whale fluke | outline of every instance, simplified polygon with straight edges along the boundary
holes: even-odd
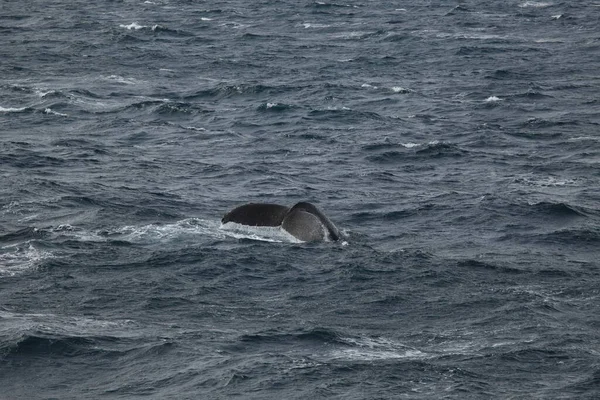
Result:
[[[277,204],[251,203],[240,206],[226,213],[222,219],[222,223],[233,222],[250,226],[266,226],[273,227],[280,226],[289,233],[298,239],[306,242],[326,240],[337,241],[340,237],[339,232],[335,225],[313,204],[306,202],[299,202],[291,208]]]

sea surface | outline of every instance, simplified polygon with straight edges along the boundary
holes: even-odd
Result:
[[[216,0],[1,1],[0,6],[0,399],[596,399],[600,397],[600,1],[526,1]],[[221,217],[231,208],[251,201],[292,205],[299,201],[316,203],[345,235],[339,242],[301,243],[278,229],[222,226]]]

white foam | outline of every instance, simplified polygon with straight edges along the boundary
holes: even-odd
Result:
[[[54,111],[52,109],[48,108],[47,107],[44,111],[44,113],[49,114],[60,116],[67,117],[68,115],[66,114]]]
[[[332,26],[327,24],[308,23],[304,23],[302,24],[305,29],[312,28],[326,28]]]
[[[0,112],[7,113],[15,113],[24,111],[28,108],[26,107],[18,108],[8,107],[10,108],[5,108],[1,106],[0,107]]]
[[[167,240],[179,237],[183,235],[208,235],[213,236],[218,235],[218,223],[194,218],[182,220],[172,224],[158,225],[160,224],[152,224],[140,226],[125,226],[117,229],[113,234],[120,235],[120,239],[134,242],[159,241]]]
[[[9,333],[6,331],[21,332],[25,332],[32,330],[49,334],[58,334],[72,336],[79,336],[86,337],[92,335],[118,337],[134,337],[138,335],[131,329],[136,327],[134,321],[128,319],[118,320],[103,320],[86,317],[62,315],[49,313],[17,313],[0,310],[0,320],[2,320],[3,334]]]
[[[559,38],[537,38],[539,39],[534,39],[534,42],[537,43],[564,43],[564,40],[563,40]]]
[[[503,100],[496,96],[491,96],[489,97],[484,101],[487,102],[497,102]]]
[[[226,235],[238,239],[248,239],[271,242],[279,242],[304,243],[280,227],[257,227],[244,225],[232,222],[228,222],[220,226],[221,231]]]
[[[366,83],[364,83],[360,86],[363,88],[377,89],[377,87]]]
[[[421,144],[409,142],[410,143],[401,143],[402,146],[406,148],[411,148],[416,147],[421,145]]]
[[[106,240],[106,238],[117,239],[138,243],[150,243],[177,240],[188,238],[195,241],[194,236],[205,236],[222,239],[229,237],[240,239],[248,239],[271,242],[283,242],[300,243],[300,241],[279,227],[257,227],[247,226],[231,222],[222,225],[220,221],[212,220],[206,220],[195,218],[189,218],[170,224],[161,225],[157,224],[151,224],[140,226],[124,226],[113,231],[104,236],[95,236],[91,234],[90,238],[95,239]],[[84,233],[82,232],[75,233],[81,238]]]
[[[349,31],[351,32],[346,32],[332,35],[335,38],[344,39],[348,40],[357,39],[361,39],[368,36],[373,34],[375,32],[367,31]]]
[[[410,89],[398,86],[395,86],[390,89],[395,93],[410,93],[413,91]]]
[[[530,1],[526,1],[526,2],[519,5],[519,7],[524,8],[532,7],[533,8],[543,8],[548,7],[553,5],[552,3],[548,2],[542,2]]]
[[[53,254],[49,252],[37,249],[28,240],[28,242],[6,246],[0,248],[0,278],[4,276],[14,276],[36,268],[43,260],[53,257]]]
[[[247,27],[247,25],[231,21],[233,22],[225,22],[220,24],[219,26],[228,27],[230,27],[234,29],[241,29]]]
[[[20,211],[21,203],[17,201],[12,201],[8,204],[3,206],[1,210],[3,215],[4,214],[21,214],[21,209]]]
[[[506,39],[509,37],[491,34],[460,34],[455,36],[455,37],[467,39],[482,40],[491,40],[502,39]]]
[[[122,76],[118,75],[112,75],[103,77],[105,79],[110,81],[114,81],[120,83],[131,85],[138,83],[138,81],[132,78],[126,78]]]
[[[56,93],[56,91],[55,90],[43,91],[41,89],[37,89],[36,91],[35,89],[35,94],[41,98],[43,98],[48,95]]]
[[[558,177],[548,176],[544,177],[538,176],[522,176],[515,179],[515,183],[523,183],[530,186],[545,187],[554,187],[571,186],[577,184],[577,180],[573,179],[557,178]]]
[[[147,28],[147,26],[143,26],[138,24],[137,22],[134,22],[129,25],[126,25],[120,24],[119,27],[124,28],[130,30],[139,30],[145,28]]]
[[[377,338],[362,337],[358,338],[340,338],[341,341],[352,347],[350,348],[334,350],[331,354],[332,359],[358,361],[372,361],[396,359],[420,359],[429,357],[431,356],[419,350],[389,339],[383,338]]]
[[[206,131],[206,129],[201,127],[187,126],[184,128],[188,130],[199,131]]]
[[[584,136],[579,136],[581,137],[577,137],[569,138],[568,140],[569,142],[578,141],[600,141],[600,137]]]
[[[406,148],[412,148],[422,146],[426,146],[428,145],[433,146],[439,144],[439,141],[435,140],[424,143],[418,143],[412,142],[402,143],[398,143],[402,146]]]

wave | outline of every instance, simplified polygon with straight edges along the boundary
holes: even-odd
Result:
[[[20,113],[33,110],[33,108],[29,107],[4,107],[0,106],[0,113]]]
[[[530,1],[526,1],[526,2],[519,4],[518,7],[523,8],[546,8],[554,5],[554,3],[548,2]]]
[[[436,141],[432,141],[425,144],[409,143],[399,144],[406,150],[390,150],[374,155],[367,156],[366,159],[372,162],[379,163],[393,163],[405,161],[419,157],[431,158],[433,159],[445,157],[461,157],[468,153],[468,152],[455,144]]]
[[[55,258],[54,254],[47,250],[39,248],[31,239],[26,241],[0,247],[0,277],[10,277],[20,275],[36,269],[47,260]]]
[[[306,7],[318,9],[342,8],[358,8],[358,6],[350,4],[339,3],[327,2],[319,1],[315,1],[315,2],[308,4]]]
[[[28,228],[23,228],[16,231],[0,235],[0,243],[9,243],[34,239],[40,239],[48,236],[48,233],[42,229],[34,227],[26,227]]]
[[[337,331],[326,328],[317,327],[306,330],[301,330],[289,332],[273,330],[252,334],[246,334],[239,337],[237,343],[229,346],[229,350],[240,351],[247,351],[251,348],[267,346],[271,348],[275,346],[281,348],[287,348],[290,353],[300,345],[301,345],[312,359],[327,363],[344,362],[368,362],[401,359],[423,359],[433,356],[410,346],[383,337],[355,336],[345,335]]]
[[[517,241],[523,243],[535,243],[543,245],[558,246],[563,246],[571,251],[576,248],[581,249],[589,249],[590,253],[587,250],[578,254],[583,259],[588,256],[596,257],[593,252],[600,246],[600,229],[593,227],[575,227],[573,228],[560,229],[542,233],[512,233],[504,235],[499,239],[503,241]],[[558,270],[562,274],[566,274],[566,271]],[[557,247],[558,250],[563,247]]]
[[[586,209],[573,206],[566,203],[560,202],[552,203],[554,202],[538,202],[540,203],[535,203],[529,206],[533,208],[535,213],[539,213],[550,216],[550,217],[559,218],[586,217],[589,214],[584,210]]]
[[[539,187],[543,188],[548,187],[579,186],[584,182],[579,179],[575,179],[552,176],[539,176],[528,174],[514,178],[513,182],[520,185],[529,186]]]
[[[137,344],[137,339],[144,339],[143,329],[131,320],[105,320],[82,317],[77,317],[54,314],[16,313],[0,310],[0,320],[3,324],[0,328],[0,358],[8,358],[12,359],[23,358],[28,359],[51,356],[57,358],[96,355],[105,356],[115,354],[121,354],[139,348],[145,348],[149,345],[141,342]]]
[[[296,106],[288,104],[274,102],[270,102],[268,103],[264,103],[260,105],[257,109],[259,110],[257,111],[270,112],[282,112],[294,109]]]
[[[375,112],[367,111],[359,111],[344,107],[339,108],[334,108],[313,110],[308,113],[307,119],[323,121],[337,121],[345,123],[351,123],[363,121],[380,120],[384,119],[381,115]]]
[[[297,91],[301,88],[290,86],[274,86],[259,84],[244,83],[238,84],[221,83],[210,88],[200,90],[183,96],[183,100],[190,101],[202,99],[220,99],[236,97],[244,97],[248,96],[252,97],[258,95],[266,95],[269,97],[274,97],[280,94]]]

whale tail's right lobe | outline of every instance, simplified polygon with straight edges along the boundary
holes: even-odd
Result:
[[[329,239],[333,241],[336,241],[340,239],[340,234],[337,228],[316,206],[311,203],[307,202],[299,202],[290,209],[290,213],[295,210],[302,210],[316,216],[320,222],[325,228],[327,232]]]
[[[328,236],[324,226],[316,215],[313,214],[300,209],[291,209],[285,217],[282,223],[282,228],[295,237],[305,242],[322,241]]]

